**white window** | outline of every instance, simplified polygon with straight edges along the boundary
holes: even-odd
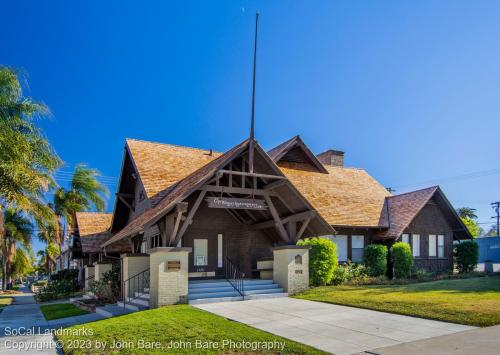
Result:
[[[218,268],[222,268],[223,266],[223,236],[222,234],[218,234]]]
[[[429,237],[429,257],[435,257],[436,255],[436,235],[430,234]]]
[[[345,235],[337,235],[335,236],[328,236],[327,238],[331,240],[332,242],[336,244],[337,249],[338,261],[344,262],[348,260],[348,249],[347,236]]]
[[[194,253],[193,251],[194,259],[194,265],[197,266],[206,266],[208,263],[208,240],[206,239],[194,239]]]
[[[409,234],[402,234],[401,241],[404,243],[410,244],[410,239]]]
[[[444,250],[445,246],[444,241],[444,235],[438,235],[438,241],[437,245],[438,247],[437,251],[439,259],[444,257]]]
[[[141,253],[146,253],[147,251],[147,243],[144,239],[141,244]]]
[[[351,250],[352,260],[350,261],[357,262],[361,262],[363,261],[364,249],[364,236],[362,235],[353,235],[351,238]]]
[[[412,234],[412,248],[413,256],[415,257],[419,257],[420,255],[420,235],[418,234]]]
[[[150,247],[151,249],[154,248],[162,246],[160,245],[161,239],[159,234],[155,235],[150,238]]]

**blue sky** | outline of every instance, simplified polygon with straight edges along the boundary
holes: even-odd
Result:
[[[500,199],[500,161],[497,148],[500,129],[500,65],[500,1],[426,1],[412,2],[390,1],[152,1],[143,3],[120,1],[31,1],[2,1],[0,12],[4,14],[0,34],[0,64],[24,69],[29,76],[29,95],[48,104],[53,112],[52,120],[42,123],[45,132],[66,164],[62,171],[69,172],[79,161],[101,170],[110,189],[114,193],[122,157],[124,140],[128,137],[225,151],[248,136],[249,129],[253,27],[255,11],[261,12],[256,109],[256,137],[268,149],[298,133],[316,153],[331,147],[346,151],[346,165],[364,168],[385,186],[395,187],[398,193],[439,183],[454,205],[478,208],[481,222],[487,222],[493,214],[489,203]],[[59,183],[66,183],[63,172]],[[468,178],[447,179],[464,175]]]

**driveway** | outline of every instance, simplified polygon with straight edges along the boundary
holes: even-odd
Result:
[[[198,308],[298,342],[306,344],[322,350],[338,354],[352,354],[395,345],[408,342],[450,334],[476,328],[467,326],[356,308],[297,299],[291,298],[275,298],[234,302],[228,302],[194,305]]]

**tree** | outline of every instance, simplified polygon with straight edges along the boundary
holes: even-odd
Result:
[[[44,194],[50,187],[56,185],[51,175],[60,165],[60,160],[41,131],[34,122],[34,118],[48,115],[49,111],[46,105],[34,101],[28,97],[24,97],[17,74],[10,68],[0,67],[0,240],[3,246],[3,287],[6,288],[6,282],[7,251],[5,247],[3,213],[5,208],[17,208],[33,218],[38,222],[54,220],[54,214],[44,201]]]
[[[461,208],[457,208],[456,211],[460,218],[464,219],[465,218],[471,219],[472,220],[476,220],[478,217],[476,213],[477,210],[473,208],[467,207],[459,207]]]
[[[466,218],[462,217],[461,219],[464,224],[467,228],[473,237],[475,238],[481,234],[481,229],[475,220],[468,218]]]
[[[486,236],[498,236],[496,226],[494,225],[492,226],[491,226],[489,230],[488,231],[487,233],[486,231]]]
[[[56,190],[54,196],[54,210],[58,218],[60,231],[63,229],[63,218],[68,225],[74,225],[75,216],[77,212],[87,211],[93,208],[99,212],[104,211],[106,206],[106,199],[109,195],[107,188],[100,183],[98,179],[100,175],[98,170],[89,168],[84,164],[78,164],[75,168],[71,181],[69,190],[62,187]],[[59,237],[59,243],[63,242],[60,236]]]
[[[12,265],[11,274],[14,279],[21,279],[34,271],[33,261],[33,257],[30,252],[25,251],[24,249],[17,249],[16,252],[13,264]]]
[[[17,253],[19,247],[23,247],[29,254],[31,251],[31,241],[33,230],[33,226],[30,220],[19,211],[17,211],[11,208],[5,209],[4,218],[4,226],[5,230],[3,239],[4,247],[4,253],[6,261],[5,274],[4,279],[10,283],[13,270],[13,265],[15,264],[17,256],[24,257],[24,255]]]

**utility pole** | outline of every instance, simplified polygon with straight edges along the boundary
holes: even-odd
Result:
[[[495,210],[496,216],[490,217],[496,219],[496,235],[499,236],[500,236],[500,201],[495,202],[491,203],[492,208]]]

